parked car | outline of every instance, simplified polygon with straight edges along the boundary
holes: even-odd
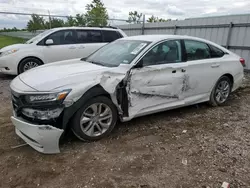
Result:
[[[112,27],[105,28],[91,27],[68,27],[64,28],[58,28],[47,30],[33,38],[29,40],[24,44],[16,44],[5,47],[0,50],[0,72],[7,74],[17,75],[37,66],[53,62],[77,58],[87,57],[92,53],[104,45],[115,40],[119,38],[125,37],[126,35],[122,30]]]
[[[145,35],[119,39],[105,46],[86,58],[64,61],[46,65],[30,70],[16,77],[11,83],[12,101],[14,110],[14,114],[11,118],[17,134],[26,142],[38,151],[45,153],[59,153],[59,140],[63,132],[71,129],[79,139],[91,141],[100,139],[108,135],[113,129],[119,118],[122,122],[128,121],[136,117],[194,104],[208,101],[211,105],[216,106],[224,104],[227,100],[231,92],[236,90],[242,84],[244,59],[224,48],[212,42],[203,39],[186,36],[168,35]]]

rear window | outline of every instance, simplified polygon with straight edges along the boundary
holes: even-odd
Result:
[[[103,35],[104,42],[111,42],[117,39],[121,38],[121,37],[117,31],[112,31],[104,30],[102,31]]]
[[[218,58],[224,56],[225,53],[223,51],[216,47],[211,45],[209,45],[211,52],[211,57],[214,58]]]
[[[76,30],[77,42],[78,43],[99,43],[103,42],[102,37],[101,31],[99,30]]]

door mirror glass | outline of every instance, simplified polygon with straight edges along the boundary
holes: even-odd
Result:
[[[54,44],[53,39],[47,39],[45,43],[46,45],[50,45]]]

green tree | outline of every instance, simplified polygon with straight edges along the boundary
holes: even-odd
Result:
[[[153,15],[149,18],[148,18],[147,22],[151,23],[158,22],[167,22],[172,20],[170,19],[165,19],[156,17]]]
[[[172,20],[170,19],[165,19],[161,18],[157,21],[162,22],[167,22]]]
[[[67,16],[67,22],[66,20],[65,26],[76,26],[77,25],[76,22],[75,18],[73,16],[69,16],[68,18]]]
[[[132,12],[129,12],[129,14],[128,21],[126,22],[133,23],[140,23],[141,21],[142,13],[139,13],[136,11]]]
[[[102,2],[101,0],[92,0],[91,4],[87,4],[86,7],[87,13],[85,15],[86,21],[86,25],[89,26],[107,26],[108,22],[108,14],[106,8]]]
[[[147,22],[151,23],[158,22],[158,21],[159,20],[157,16],[156,18],[153,14],[151,17],[147,19]]]
[[[77,26],[85,26],[86,24],[86,19],[84,15],[82,14],[76,14],[75,21]]]
[[[45,29],[45,22],[44,18],[38,15],[34,14],[31,15],[31,21],[30,19],[27,25],[27,30],[31,32],[35,32],[36,30]]]
[[[46,23],[46,28],[50,28],[50,24],[51,24],[51,28],[63,27],[65,25],[64,20],[57,18],[51,18],[49,22],[48,20]]]

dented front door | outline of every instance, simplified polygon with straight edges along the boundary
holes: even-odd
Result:
[[[130,104],[129,105],[129,116],[132,117],[143,115],[160,111],[176,106],[180,106],[184,104],[184,98],[183,91],[185,87],[185,77],[186,75],[185,70],[187,66],[185,63],[174,63],[176,64],[153,65],[140,68],[136,68],[131,70],[129,85],[128,90]]]
[[[129,106],[129,116],[132,117],[144,115],[151,113],[158,112],[167,109],[184,105],[184,96],[183,91],[185,90],[186,78],[186,71],[187,64],[183,62],[182,49],[180,40],[173,39],[164,41],[157,44],[143,56],[139,64],[142,68],[136,68],[132,69],[130,73],[130,77],[128,85],[128,94],[130,103]]]

